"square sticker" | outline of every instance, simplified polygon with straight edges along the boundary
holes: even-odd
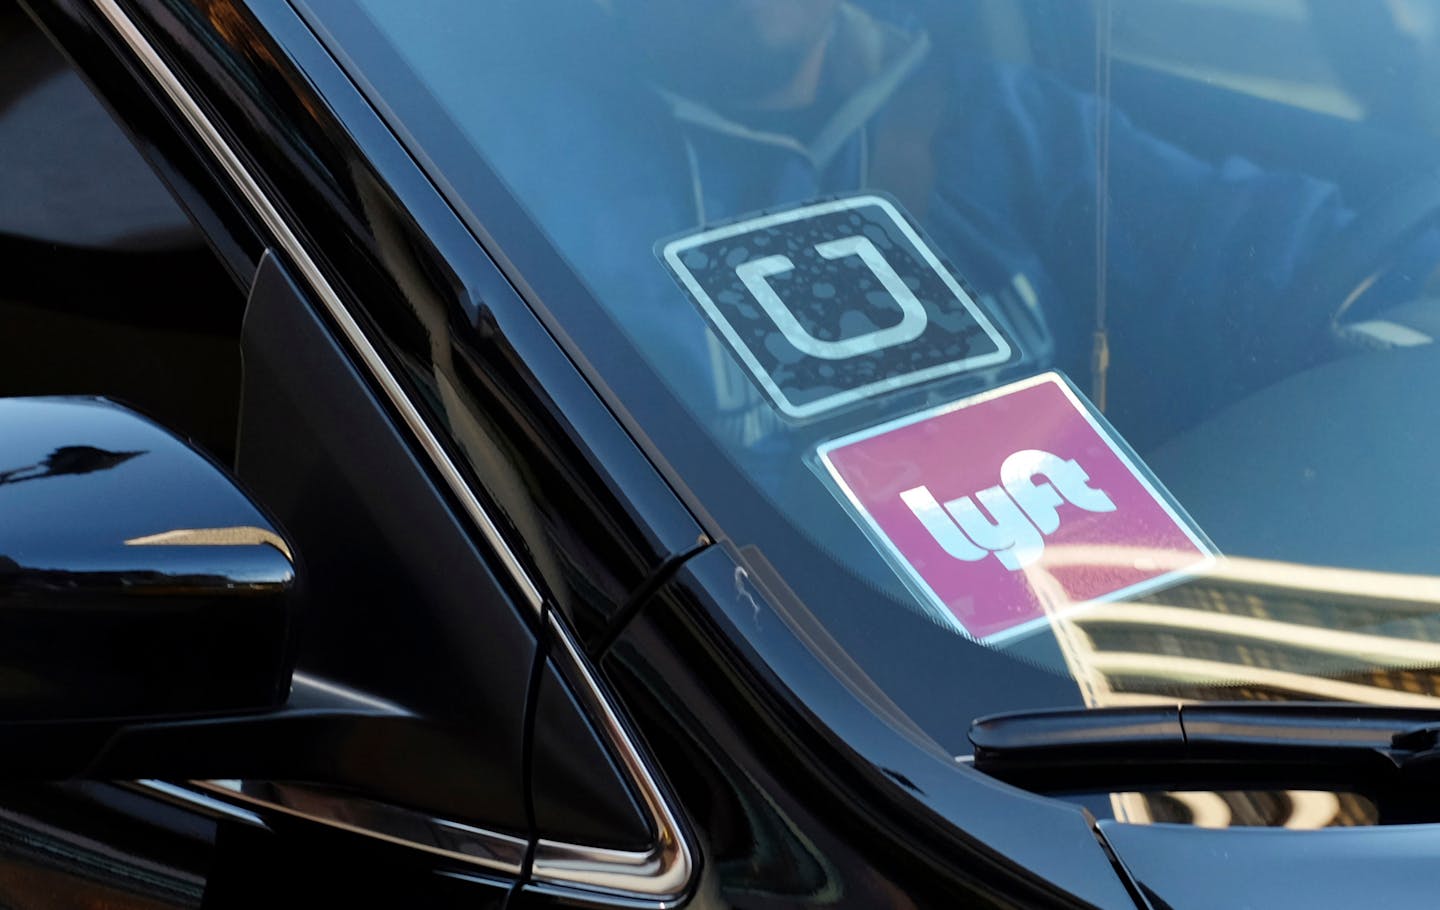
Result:
[[[868,397],[948,375],[1005,364],[1017,356],[1013,345],[944,265],[892,202],[869,194],[768,214],[669,242],[661,251],[664,261],[780,412],[795,418],[811,417]]]
[[[994,643],[1044,627],[1052,617],[1084,604],[1122,599],[1175,582],[1204,569],[1214,560],[1214,548],[1134,457],[1109,432],[1062,375],[1051,372],[825,443],[818,451],[820,459],[865,526],[927,605],[975,639]]]

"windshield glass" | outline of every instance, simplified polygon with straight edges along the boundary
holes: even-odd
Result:
[[[957,755],[975,715],[1020,707],[1234,698],[1332,700],[1433,707],[1440,656],[1440,475],[1432,465],[1440,434],[1430,398],[1440,379],[1439,105],[1427,87],[1440,72],[1440,0],[603,0],[402,4],[381,0],[310,0],[306,14],[471,224],[513,263],[547,317],[763,589],[825,631],[827,643],[930,737]],[[1227,795],[1228,804],[1134,794],[1115,796],[1116,812],[1132,819],[1199,817],[1320,825],[1366,817],[1337,795]]]

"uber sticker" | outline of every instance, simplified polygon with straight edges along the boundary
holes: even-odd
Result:
[[[1213,560],[1213,548],[1135,459],[1115,440],[1061,374],[1051,372],[838,439],[819,447],[820,459],[865,526],[880,543],[904,577],[935,612],[978,640],[996,641],[1044,626],[1051,618],[1080,605],[1134,596],[1197,572]]]
[[[889,200],[867,194],[754,218],[672,241],[662,249],[665,262],[783,414],[798,418],[811,417],[860,399],[951,374],[1003,364],[1013,359],[1013,347]]]

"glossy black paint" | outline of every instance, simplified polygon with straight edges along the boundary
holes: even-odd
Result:
[[[148,419],[104,399],[0,399],[0,607],[0,720],[168,716],[267,708],[281,703],[289,689],[290,635],[296,578],[289,547],[270,520],[212,462]]]
[[[314,681],[300,678],[288,704],[273,711],[220,714],[178,719],[12,721],[0,723],[0,778],[30,780],[93,779],[97,780],[184,779],[192,777],[219,779],[300,779],[331,787],[368,787],[388,753],[445,753],[459,748],[460,736],[402,710],[355,704],[314,692]],[[374,753],[359,761],[356,753]]]
[[[141,4],[137,18],[171,50],[175,66],[199,90],[248,158],[262,172],[321,268],[366,328],[450,450],[545,592],[585,638],[599,633],[662,560],[694,548],[703,535],[540,322],[343,72],[287,4],[273,0],[247,5],[216,0],[197,7],[177,2]]]
[[[509,286],[464,232],[444,229],[446,210],[423,197],[433,191],[406,157],[378,140],[390,138],[382,129],[376,133],[375,159],[398,172],[397,184],[415,189],[422,199],[412,207],[429,219],[440,218],[430,235],[468,266],[473,287],[456,294],[458,302],[473,309],[478,325],[429,321],[417,335],[423,340],[432,327],[440,333],[433,341],[441,349],[488,345],[485,382],[498,389],[497,394],[514,398],[489,405],[483,410],[515,432],[515,437],[499,434],[483,453],[488,473],[499,472],[499,491],[514,503],[524,530],[518,549],[528,564],[543,560],[542,579],[568,579],[562,587],[547,591],[580,627],[603,632],[607,618],[633,601],[632,592],[645,592],[651,568],[694,548],[700,536],[694,524],[662,487],[653,485],[654,474],[517,298]],[[345,259],[346,275],[370,292],[390,293],[398,282],[410,292],[424,291],[424,280],[449,266],[431,261],[434,249],[387,196],[352,149],[333,166],[343,180],[357,179],[376,207],[388,206],[407,233],[398,237],[378,208],[371,219],[336,218],[329,205],[336,202],[326,177],[316,178],[313,170],[320,157],[306,147],[297,156],[305,172],[283,169],[266,177],[283,180],[296,191],[277,194],[284,201],[303,200],[312,183],[324,197],[323,205],[311,207],[296,220],[299,227],[326,234],[341,226],[354,232],[333,239]],[[115,77],[96,81],[126,119],[145,122],[136,112],[153,98],[154,90],[134,92],[132,86],[147,80],[132,67],[117,66],[107,55],[114,51],[122,61],[127,56],[84,3],[46,4],[39,12],[69,49],[82,49],[81,66]],[[208,8],[222,38],[205,23],[167,19],[168,11],[155,7],[160,19],[173,26],[180,43],[166,43],[167,57],[200,59],[203,75],[231,79],[230,58],[210,59],[212,53],[232,54],[271,69],[279,65],[278,55],[251,47],[241,26],[249,22],[248,14],[235,9],[233,18],[217,3]],[[263,442],[274,449],[294,450],[288,418],[247,420],[246,450]],[[280,415],[296,407],[328,409],[315,384],[306,375],[297,383],[275,386]],[[247,154],[268,149],[277,137],[285,144],[297,138],[293,128],[276,117],[243,146]],[[461,779],[487,787],[510,788],[516,780],[505,773],[492,777],[462,755],[451,771],[465,774]],[[215,106],[222,109],[229,100],[246,99],[269,82],[246,75],[226,85],[233,95],[214,95]],[[223,214],[234,203],[233,192],[222,187],[219,193],[199,193],[204,204]],[[334,83],[341,101],[348,84],[321,53],[314,58],[319,71]],[[636,498],[642,506],[618,506],[612,486],[617,483],[649,492]],[[491,750],[511,744],[518,751],[520,738],[510,738],[508,724],[488,730]],[[338,444],[363,435],[357,427],[331,422],[327,431]],[[183,142],[173,147],[147,133],[139,139],[178,157],[195,149]],[[500,692],[489,692],[482,699],[507,711],[522,709],[524,700],[502,699]],[[485,802],[487,824],[494,825],[513,797],[508,794],[493,804]],[[431,690],[429,698],[459,710],[466,706],[456,693]],[[345,634],[371,637],[376,647],[396,645],[378,630],[359,628]],[[241,115],[223,124],[227,131],[250,124],[254,106],[245,101]],[[349,567],[357,558],[339,542],[332,544],[333,559]],[[294,356],[290,338],[279,338],[274,356],[280,363]],[[419,400],[424,408],[441,405],[433,398],[438,382],[432,377]],[[348,137],[330,124],[331,134],[319,133],[315,138],[347,147]],[[253,239],[237,228],[231,249],[254,250]],[[382,656],[366,672],[376,675],[399,674]],[[359,501],[376,491],[350,488],[335,499]],[[258,480],[256,458],[241,452],[245,472]],[[246,373],[264,373],[264,358],[250,357]],[[318,112],[326,106],[307,93],[302,106]],[[401,366],[422,369],[428,349]],[[197,24],[203,36],[197,42],[183,30]],[[392,269],[398,277],[375,279],[376,270]],[[304,88],[305,80],[289,70],[284,77]],[[406,791],[381,789],[383,795],[402,799]],[[254,229],[253,217],[228,220]],[[273,475],[278,484],[294,483],[279,470]],[[341,629],[352,618],[336,607]],[[435,655],[416,656],[428,671]],[[384,258],[360,260],[384,246]],[[320,660],[344,660],[319,648]],[[458,337],[446,342],[441,336],[453,327]],[[578,446],[585,457],[566,463]],[[339,488],[326,482],[308,492]],[[276,5],[270,12],[283,18],[285,7]],[[485,441],[476,433],[466,438],[477,445]],[[621,829],[617,842],[634,840]],[[355,110],[373,117],[361,101]],[[455,387],[455,378],[446,375],[444,385]],[[542,385],[534,371],[548,374]],[[260,398],[247,390],[247,403]],[[453,802],[447,801],[448,814],[455,815]],[[427,571],[436,568],[432,559],[424,564]],[[340,527],[358,527],[342,518]],[[443,310],[427,303],[428,313]],[[562,797],[555,805],[571,805]],[[528,424],[540,420],[538,431]],[[382,238],[362,234],[372,230]],[[516,523],[504,522],[510,532]],[[511,391],[497,388],[502,381]]]
[[[464,225],[292,9],[281,1],[126,2],[256,171],[488,505],[525,566],[599,660],[700,850],[692,906],[1136,906],[1082,810],[1007,788],[969,771],[899,717],[866,703],[817,656],[815,645],[721,547],[705,548],[703,530],[592,387],[521,295],[532,290],[502,251],[483,252],[484,230]],[[477,743],[396,752],[394,742],[349,744],[350,784],[369,797],[440,809],[519,832],[631,845],[637,836],[632,797],[600,768],[609,763],[546,657],[546,635],[450,502],[315,303],[284,274],[282,253],[256,286],[247,327],[247,389],[241,472],[296,531],[319,606],[306,620],[300,668],[366,697],[401,699],[422,721],[468,719]],[[254,823],[207,820],[194,849],[210,858],[207,906],[326,904],[509,907],[596,903],[537,884],[507,903],[510,881],[459,870],[454,862],[277,812],[260,811]],[[244,281],[274,241],[121,50],[85,0],[55,0],[35,7],[176,186],[237,278]],[[1155,894],[1182,893],[1198,907],[1238,903],[1244,895],[1185,870],[1190,842],[1139,848],[1107,826]],[[182,828],[194,814],[114,788],[95,788],[110,813]],[[968,719],[967,693],[943,692],[944,712]],[[26,790],[44,817],[66,818],[53,801]]]
[[[897,714],[882,720],[862,688],[845,684],[824,665],[824,647],[773,602],[723,546],[715,546],[686,562],[622,634],[602,664],[688,812],[704,854],[700,906],[746,906],[763,898],[768,906],[943,906],[1017,903],[1024,906],[1131,906],[1130,898],[1080,808],[1015,791],[963,767]]]
[[[773,706],[757,714],[756,704],[770,699],[750,663],[705,619],[697,629],[650,607],[646,622],[623,625],[703,539],[700,529],[525,304],[346,78],[285,4],[264,2],[245,8],[215,1],[195,8],[164,3],[133,4],[139,16],[281,202],[324,269],[447,440],[452,456],[472,471],[484,499],[549,597],[590,644],[615,643],[607,660],[703,848],[698,903],[750,903],[752,895],[775,894],[792,903],[833,902],[837,883],[851,906],[948,903],[955,897],[1023,895],[1043,903],[1076,904],[1066,887],[1115,907],[1129,904],[1078,811],[1005,791],[1002,809],[1019,800],[1052,827],[1030,845],[1037,854],[1052,844],[1075,865],[1060,887],[1034,881],[1023,867],[948,829],[930,808],[883,819],[869,814],[895,796],[895,782],[870,768],[854,780],[844,762],[854,757],[810,719],[795,729],[818,753],[775,733]],[[332,552],[316,579],[357,560],[342,550],[357,527],[355,503],[377,500],[370,483],[391,473],[274,469],[262,480],[250,451],[257,446],[314,459],[317,466],[370,438],[385,407],[367,404],[364,428],[330,413],[324,385],[310,376],[301,333],[288,330],[269,335],[268,351],[252,345],[245,364],[269,395],[248,392],[240,469],[292,525],[314,571],[326,545]],[[321,518],[298,497],[329,488],[329,503],[350,509]],[[750,824],[734,807],[749,807],[774,837],[746,847]],[[947,780],[958,772],[944,755],[920,754],[921,766]],[[345,654],[316,650],[331,674],[344,673]],[[377,633],[388,657],[414,650]],[[692,602],[672,584],[655,602]],[[656,704],[672,707],[683,692],[681,716],[654,710]],[[65,1],[79,21],[90,21],[82,3]],[[485,811],[504,817],[505,796]],[[559,778],[555,772],[535,776],[535,787]],[[345,680],[360,685],[360,659]],[[720,589],[733,569],[717,569]],[[668,676],[644,671],[652,661]],[[325,543],[338,527],[348,536]],[[352,617],[336,606],[337,624]],[[570,827],[583,818],[545,823]],[[1014,837],[1029,836],[1017,821]]]
[[[297,633],[297,670],[403,707],[456,735],[446,748],[438,731],[427,748],[370,738],[350,742],[350,763],[363,769],[368,791],[380,798],[523,835],[529,826],[523,794],[522,743],[530,669],[536,657],[536,639],[522,608],[511,599],[379,404],[277,260],[267,257],[258,271],[249,302],[242,339],[246,373],[238,457],[239,473],[290,528],[312,582],[306,610]]]
[[[1411,907],[1433,905],[1440,875],[1433,858],[1440,847],[1440,826],[1423,825],[1293,832],[1275,829],[1214,830],[1172,825],[1139,826],[1101,821],[1100,828],[1155,910],[1195,910],[1222,907]]]
[[[538,838],[616,849],[645,850],[656,836],[615,762],[581,707],[563,673],[552,658],[545,661],[535,701],[531,767],[535,827]]]
[[[265,828],[226,824],[216,839],[215,855],[221,859],[208,870],[203,910],[252,910],[259,907],[292,908],[325,907],[408,907],[465,908],[472,910],[505,910],[512,884],[504,879],[453,869],[440,869],[428,857],[411,855],[363,835],[337,830],[315,831],[314,826],[297,819],[275,819]],[[297,842],[305,845],[305,851],[295,850]]]
[[[143,75],[143,70],[113,34],[98,25],[95,9],[86,0],[61,0],[41,3],[20,0],[20,5],[62,51],[123,128],[199,230],[206,243],[240,292],[244,290],[265,246],[255,215],[234,203],[233,190],[201,144],[159,92]]]
[[[1130,905],[1079,810],[985,784],[949,789],[966,776],[943,751],[925,751],[869,714],[855,712],[866,760],[824,728],[760,666],[775,655],[738,633],[733,566],[721,550],[706,551],[694,567],[680,564],[706,542],[697,524],[514,288],[457,218],[352,84],[285,3],[263,0],[246,7],[220,0],[194,5],[156,1],[127,3],[289,216],[307,246],[472,480],[541,590],[604,660],[701,850],[695,904],[746,905],[768,898],[782,904],[949,905],[955,901]],[[424,715],[485,709],[492,750],[480,761],[378,776],[366,791],[394,801],[466,814],[465,796],[487,822],[530,832],[547,800],[516,805],[523,788],[515,713],[526,701],[514,689],[519,655],[468,625],[511,589],[505,579],[483,578],[478,550],[453,561],[436,556],[436,541],[455,548],[454,510],[331,334],[328,318],[295,306],[305,296],[274,277],[256,288],[246,328],[247,389],[239,468],[297,535],[323,611],[307,619],[299,665],[364,692],[415,701]],[[82,0],[62,0],[45,15],[71,23],[78,48],[114,43],[91,35],[96,19]],[[543,816],[546,825],[593,834],[593,812]],[[398,881],[411,873],[414,857],[402,848],[376,848]],[[443,616],[448,634],[431,640],[398,617]],[[576,777],[536,758],[534,788]],[[836,698],[828,671],[808,660],[809,680]],[[311,823],[292,827],[299,843],[335,836]],[[505,635],[536,619],[506,604]],[[203,196],[216,210],[247,205],[223,194]],[[455,689],[423,684],[429,673],[465,684]],[[458,773],[473,793],[439,792]],[[758,644],[794,650],[798,639],[783,635]],[[553,739],[536,723],[535,749],[576,736]],[[546,794],[550,805],[583,806],[582,799]],[[455,565],[472,572],[474,583],[447,576]],[[610,833],[617,844],[634,838],[622,829]],[[567,900],[539,887],[535,898]],[[918,787],[939,805],[915,799]]]
[[[352,832],[317,827],[303,820],[275,814],[262,822],[258,817],[197,812],[193,806],[158,799],[133,787],[84,783],[61,787],[0,786],[0,839],[8,845],[0,862],[0,892],[8,906],[34,906],[39,892],[54,906],[105,906],[135,908],[204,908],[208,910],[251,910],[258,907],[468,907],[477,910],[496,910],[504,906],[511,884],[498,878],[437,868],[429,856],[403,851]],[[9,846],[19,838],[25,843],[19,850]]]

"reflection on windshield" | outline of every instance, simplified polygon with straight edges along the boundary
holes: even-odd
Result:
[[[1216,699],[1338,701],[1440,710],[1440,578],[1232,558],[1220,560],[1208,573],[1134,602],[1093,605],[1052,617],[1067,666],[1078,681],[1088,706],[1142,705]],[[1297,828],[1359,823],[1375,814],[1368,801],[1351,793],[1118,793],[1112,798],[1118,818],[1130,821],[1183,821],[1212,827],[1262,823]],[[1057,558],[1064,565],[1171,559],[1166,552],[1072,548]]]
[[[1234,698],[1356,701],[1419,708],[1440,707],[1440,579],[1235,558],[1220,560],[1209,573],[1133,602],[1097,605],[1053,618],[1066,661],[1091,704],[1117,705],[1216,697],[1219,689]],[[1147,555],[1106,551],[1068,552],[1061,558],[1094,561],[1148,559]]]
[[[671,0],[546,0],[494,6],[439,0],[423,13],[384,0],[306,0],[317,30],[364,70],[364,83],[460,212],[516,266],[618,411],[632,415],[654,459],[682,479],[714,527],[809,615],[869,695],[953,750],[957,715],[1074,699],[1096,706],[1197,699],[1316,699],[1439,708],[1440,612],[1433,392],[1440,379],[1440,102],[1426,88],[1440,72],[1440,0],[1099,0],[1056,3],[889,0],[713,0],[704,17]],[[1190,794],[1116,798],[1122,817],[1312,825],[1366,815],[1346,794]],[[1024,405],[1020,392],[1044,379],[1069,398]],[[1178,545],[1155,551],[1164,522]]]
[[[1126,793],[1112,795],[1117,819],[1136,824],[1159,823],[1184,824],[1207,828],[1252,827],[1280,827],[1299,830],[1370,825],[1377,824],[1379,814],[1374,802],[1360,794],[1302,790],[1283,791],[1186,791],[1155,793]]]

